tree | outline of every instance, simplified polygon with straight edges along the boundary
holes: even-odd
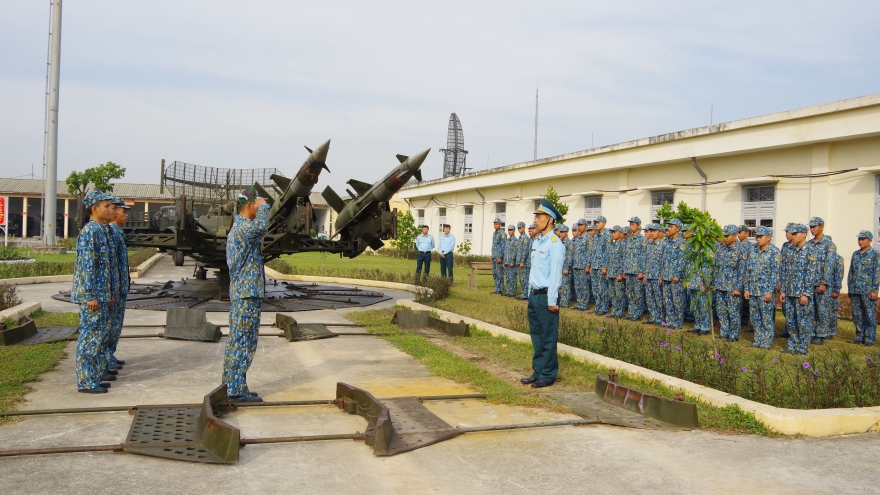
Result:
[[[460,255],[465,256],[469,255],[472,249],[472,245],[470,240],[465,240],[459,244],[456,250]]]
[[[414,245],[415,239],[419,232],[415,224],[414,218],[411,211],[407,210],[403,215],[398,215],[397,238],[391,241],[392,247],[396,251],[398,256],[402,256],[407,258]]]
[[[565,223],[565,216],[568,212],[569,208],[567,204],[561,203],[558,194],[552,185],[549,185],[545,197],[556,209],[560,214],[560,218],[556,219],[556,224],[561,224]]]
[[[126,169],[111,161],[96,167],[88,168],[82,172],[73,171],[65,181],[68,187],[68,193],[75,196],[79,199],[78,204],[78,212],[79,226],[82,227],[85,222],[85,212],[82,208],[82,200],[89,190],[90,184],[96,189],[109,193],[113,192],[113,185],[109,180],[122,178],[124,176]]]
[[[716,220],[708,213],[695,208],[691,209],[682,201],[678,206],[679,213],[684,212],[691,217],[689,223],[693,234],[687,241],[688,248],[685,253],[685,257],[690,267],[689,273],[685,275],[685,284],[697,277],[702,278],[702,285],[706,287],[709,312],[710,327],[713,338],[715,337],[713,315],[712,311],[713,295],[711,284],[715,263],[716,240],[722,235],[722,229]]]

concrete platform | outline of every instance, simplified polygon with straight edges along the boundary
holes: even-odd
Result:
[[[870,493],[876,490],[880,477],[875,461],[880,453],[877,434],[814,439],[722,435],[698,431],[641,430],[607,426],[587,426],[467,434],[420,450],[391,457],[374,457],[363,442],[343,441],[248,446],[242,449],[240,463],[231,466],[191,464],[128,454],[97,453],[0,458],[0,485],[4,494],[207,493],[316,494],[350,492],[369,494],[448,493],[452,494],[577,493],[605,494],[628,493]],[[331,399],[340,380],[384,396],[473,393],[468,387],[431,375],[420,363],[378,338],[344,337],[294,343],[275,337],[262,337],[249,376],[250,387],[269,400]],[[224,340],[220,344],[152,339],[122,339],[117,354],[128,362],[109,393],[100,397],[76,393],[72,357],[62,360],[55,371],[45,374],[20,409],[196,402],[219,383]],[[132,420],[125,412],[34,417],[0,428],[0,449],[122,443]],[[363,432],[367,422],[327,405],[243,410],[223,417],[246,437]],[[425,405],[454,427],[571,419],[575,416],[543,410],[489,404],[475,400],[429,402]],[[21,287],[24,300],[37,300],[49,311],[74,311],[76,306],[49,298],[65,284]],[[295,317],[302,322],[343,322],[346,310],[299,312]],[[147,275],[157,280],[179,279],[190,274],[193,267],[164,267],[161,261]],[[128,311],[126,324],[163,324],[164,312]],[[209,313],[209,321],[225,322],[224,313]],[[413,296],[407,292],[387,291],[397,300]],[[274,314],[264,312],[264,323],[274,322]],[[139,327],[123,333],[146,333]],[[74,343],[66,348],[73,356]]]

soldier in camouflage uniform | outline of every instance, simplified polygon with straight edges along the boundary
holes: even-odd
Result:
[[[249,391],[246,376],[256,351],[265,281],[262,251],[262,240],[267,231],[270,205],[252,187],[242,191],[237,198],[239,212],[227,237],[226,256],[230,274],[230,312],[229,316],[230,328],[224,354],[222,382],[227,385],[227,392],[231,400],[238,402],[262,402],[261,398]]]
[[[505,270],[506,280],[506,290],[504,295],[508,297],[515,297],[516,293],[517,279],[518,240],[515,235],[516,230],[514,225],[508,225],[507,230],[508,237],[505,240],[505,245],[503,253],[503,265]]]
[[[504,279],[505,273],[503,263],[503,258],[505,242],[504,232],[501,229],[502,224],[500,218],[495,218],[493,222],[494,233],[492,238],[491,253],[493,273],[493,279],[495,283],[495,289],[491,294],[502,294],[504,290]]]
[[[788,352],[799,354],[807,354],[815,322],[815,310],[811,300],[813,296],[819,269],[815,249],[806,240],[807,226],[802,224],[795,224],[792,228],[792,243],[783,261],[780,300],[786,307],[786,313],[787,327],[790,334],[788,342]]]
[[[824,235],[824,220],[819,217],[813,217],[808,224],[813,237],[809,242],[813,245],[817,258],[819,274],[813,297],[813,301],[817,318],[814,333],[811,344],[820,345],[824,343],[824,339],[830,339],[837,333],[837,329],[831,327],[831,298],[828,289],[830,277],[834,269],[836,246],[832,241],[830,236]]]
[[[587,221],[582,218],[576,222],[577,229],[579,233],[578,237],[573,241],[573,252],[572,263],[577,301],[576,310],[587,311],[591,292],[589,284],[589,276],[586,271],[589,265],[588,250],[591,238],[587,233]]]
[[[844,265],[844,259],[839,252],[834,253],[834,269],[829,280],[829,285],[828,289],[831,293],[831,328],[838,329],[838,316],[840,297],[845,270]]]
[[[706,263],[698,269],[688,255],[694,248],[686,241],[685,258],[685,276],[687,293],[686,302],[690,309],[694,323],[694,328],[688,332],[700,335],[708,335],[711,329],[710,322],[709,289],[715,285],[712,279],[713,269]],[[690,225],[685,225],[683,238],[688,239],[694,234]]]
[[[717,308],[721,337],[732,342],[739,339],[741,310],[740,309],[740,297],[742,293],[743,281],[743,271],[746,261],[743,257],[742,251],[737,244],[737,225],[728,225],[723,228],[724,240],[715,252],[715,270],[713,276],[714,281],[715,297],[718,301]]]
[[[531,253],[533,241],[537,234],[536,224],[533,223],[528,226],[528,235],[526,236],[525,243],[524,267],[520,279],[520,283],[522,294],[520,299],[524,300],[528,300],[529,290],[529,286],[528,282],[531,268]]]
[[[859,249],[853,253],[847,279],[853,322],[856,328],[856,335],[853,343],[869,346],[873,345],[876,339],[876,311],[878,295],[878,285],[880,285],[880,258],[877,251],[871,248],[873,236],[871,231],[864,230],[858,233],[858,241]]]
[[[648,312],[648,319],[643,323],[648,324],[660,324],[665,321],[662,293],[659,283],[662,255],[662,241],[658,224],[653,223],[646,226],[646,236],[648,240],[646,248],[644,277],[643,282],[645,285],[645,299]]]
[[[643,285],[647,244],[647,238],[641,234],[641,220],[635,216],[629,219],[629,228],[630,236],[623,245],[623,270],[625,279],[626,295],[628,311],[625,319],[636,321],[641,318],[645,311]]]
[[[573,253],[573,245],[572,240],[568,237],[569,229],[566,225],[560,225],[557,232],[565,248],[565,252],[561,282],[559,293],[559,308],[568,308],[570,305],[572,271]]]
[[[779,266],[782,260],[780,252],[776,247],[771,245],[772,230],[764,225],[756,228],[756,250],[750,254],[747,264],[747,273],[744,285],[744,297],[750,306],[750,312],[751,324],[755,331],[753,346],[766,349],[771,348],[775,333],[775,299],[774,294],[779,283]]]
[[[102,382],[103,366],[103,344],[109,324],[110,311],[114,302],[110,279],[114,274],[115,270],[112,265],[117,261],[110,257],[109,242],[103,224],[110,221],[112,209],[109,201],[113,197],[98,190],[91,190],[83,199],[83,207],[90,212],[90,221],[81,229],[77,238],[77,253],[74,268],[71,300],[80,305],[75,367],[76,371],[78,392],[87,393],[106,393],[110,383]]]
[[[517,277],[519,284],[519,294],[515,297],[518,299],[525,299],[527,287],[528,273],[526,269],[526,260],[530,253],[530,235],[526,234],[525,222],[520,221],[517,225],[519,235],[516,248],[517,252],[516,259],[516,265]]]
[[[585,281],[586,285],[586,289],[588,296],[588,301],[583,305],[588,308],[589,304],[592,303],[595,305],[596,300],[593,288],[592,276],[591,271],[593,251],[593,246],[595,241],[596,231],[597,233],[595,226],[589,221],[587,226],[586,247],[586,265],[585,269],[586,277]]]
[[[111,201],[116,207],[116,217],[109,226],[115,246],[117,261],[115,265],[117,269],[119,294],[118,302],[111,311],[111,323],[108,341],[105,346],[105,360],[109,371],[116,370],[126,362],[116,358],[115,354],[123,325],[126,304],[130,286],[130,278],[128,260],[128,252],[124,233],[121,227],[126,223],[128,216],[127,211],[131,208],[120,198],[115,198]]]
[[[685,242],[679,234],[683,224],[677,219],[672,219],[667,225],[667,238],[664,243],[661,273],[659,282],[662,288],[664,299],[664,308],[666,323],[669,328],[677,329],[682,327],[684,311],[684,269],[685,263],[684,252],[686,248]]]
[[[791,231],[796,223],[788,223],[784,229],[786,240],[780,248],[780,254],[783,260],[787,259],[788,250],[790,250],[792,246],[792,235]],[[786,311],[786,305],[782,303],[781,308],[784,317],[786,317],[786,326],[780,336],[783,338],[790,338],[789,329],[787,325],[788,321]],[[780,263],[779,281],[780,282],[777,288],[777,292],[781,292],[781,281],[784,277],[785,263]]]
[[[738,243],[738,247],[742,250],[741,254],[746,256],[746,267],[748,258],[757,248],[756,244],[749,240],[749,236],[750,232],[749,227],[743,224],[739,226],[737,235]],[[754,332],[754,328],[752,327],[750,315],[750,309],[748,301],[741,300],[741,325],[748,325],[748,332]]]
[[[606,269],[607,267],[606,275],[608,279],[609,287],[611,294],[611,307],[610,316],[616,318],[620,318],[624,316],[626,308],[626,283],[624,271],[625,243],[624,236],[627,229],[615,225],[612,229],[612,241],[608,251]]]
[[[607,278],[607,257],[611,242],[611,233],[606,230],[606,220],[604,216],[600,216],[595,219],[596,232],[593,238],[592,249],[588,255],[591,261],[590,275],[591,275],[593,297],[596,301],[594,312],[597,315],[603,315],[607,314],[610,304],[609,282]]]

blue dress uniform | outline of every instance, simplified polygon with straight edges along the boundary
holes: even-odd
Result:
[[[518,269],[520,290],[520,294],[516,299],[525,300],[528,298],[528,280],[531,267],[531,251],[533,239],[527,232],[519,237],[517,262],[524,266]],[[535,228],[535,224],[531,224],[528,228],[530,230]]]
[[[859,249],[853,253],[847,279],[849,296],[851,304],[853,322],[856,328],[856,335],[854,343],[861,343],[865,345],[873,345],[876,339],[876,316],[877,300],[870,297],[872,293],[876,297],[880,283],[880,260],[877,251],[870,246],[863,252]],[[863,239],[873,239],[872,232],[864,230],[857,235]]]
[[[445,234],[445,227],[449,227],[448,223],[443,225],[444,231],[439,234],[437,246],[438,252],[443,254],[444,256],[439,259],[440,265],[440,273],[443,278],[448,277],[452,282],[454,279],[454,273],[453,269],[454,265],[454,252],[456,240],[452,234]]]
[[[507,229],[508,236],[505,240],[505,245],[502,258],[506,279],[506,290],[504,295],[510,297],[515,297],[516,293],[517,279],[517,244],[518,240],[515,236],[515,229],[513,225],[509,225]]]
[[[229,293],[231,302],[229,319],[230,329],[225,348],[222,380],[227,386],[227,392],[230,397],[241,398],[251,395],[247,385],[246,376],[254,357],[257,345],[262,299],[264,295],[264,266],[261,248],[263,236],[267,233],[269,204],[263,204],[258,209],[254,221],[237,214],[227,238],[226,254],[230,275]],[[245,190],[251,194],[256,198],[256,191]],[[240,203],[244,191],[239,197]]]
[[[834,254],[835,262],[834,269],[829,280],[829,285],[828,289],[832,296],[831,303],[831,325],[835,332],[838,327],[838,315],[841,290],[845,272],[844,259],[838,252]]]
[[[591,279],[593,296],[596,302],[594,310],[595,314],[600,315],[607,314],[610,304],[609,282],[601,272],[602,268],[607,267],[607,258],[611,243],[611,235],[607,228],[603,228],[602,230],[597,232],[593,238],[591,254]],[[600,216],[594,221],[599,222],[605,222],[605,217]]]
[[[805,242],[803,246],[799,248],[793,242],[782,262],[783,266],[781,285],[781,291],[785,296],[785,300],[787,328],[789,333],[788,348],[789,353],[806,354],[812,337],[813,328],[815,324],[815,311],[812,300],[819,270],[815,251],[810,242]],[[792,227],[792,233],[806,233],[807,227],[802,224],[797,224]],[[806,305],[802,305],[799,300],[803,295],[809,299]]]
[[[102,393],[107,391],[101,385],[101,377],[103,373],[103,343],[109,323],[110,312],[110,303],[113,299],[110,280],[114,271],[110,265],[115,262],[110,255],[110,242],[102,225],[94,220],[90,220],[79,233],[77,240],[77,252],[74,268],[71,300],[80,305],[78,333],[75,364],[78,390],[85,392],[90,391]],[[88,210],[100,201],[113,199],[111,195],[93,189],[83,198],[83,205]],[[88,308],[87,303],[93,300],[98,300],[98,307],[95,311]]]
[[[589,300],[591,295],[591,291],[589,285],[589,275],[584,271],[588,266],[588,251],[590,237],[586,231],[577,237],[573,242],[572,268],[577,302],[576,309],[584,311],[588,309]],[[586,219],[578,219],[576,226],[587,225]]]
[[[111,323],[105,348],[105,361],[109,368],[115,368],[119,366],[115,354],[121,333],[125,314],[125,308],[130,287],[130,279],[127,248],[124,231],[114,223],[109,226],[115,246],[116,260],[115,264],[119,282],[118,281],[119,296],[111,311]]]
[[[820,239],[812,238],[808,242],[812,244],[816,253],[819,274],[814,291],[813,299],[816,315],[816,322],[813,336],[819,339],[830,338],[837,334],[837,329],[831,326],[831,292],[828,288],[834,267],[837,249],[830,236],[824,235]],[[824,224],[824,220],[819,217],[812,217],[809,223],[810,227]],[[824,284],[826,289],[824,293],[819,294],[819,286]],[[816,341],[812,343],[819,343],[822,341]]]
[[[741,248],[735,243],[729,246],[723,242],[715,251],[715,271],[713,277],[718,317],[720,325],[720,334],[722,338],[732,341],[739,340],[741,311],[740,304],[740,295],[734,295],[734,291],[743,292],[743,271],[747,260]],[[733,225],[727,225],[723,231],[724,235],[737,234],[737,227]]]
[[[607,258],[607,278],[611,295],[611,308],[610,315],[615,318],[620,318],[624,316],[626,309],[626,279],[617,280],[617,277],[624,277],[625,239],[622,238],[616,241],[612,239]],[[612,231],[620,233],[622,235],[626,230],[619,226],[614,226]]]
[[[417,267],[415,273],[416,277],[420,276],[424,265],[425,276],[430,275],[430,267],[432,259],[432,251],[435,246],[435,242],[433,236],[424,234],[419,234],[415,240],[415,246],[418,252],[417,255]]]
[[[779,282],[779,268],[782,258],[779,249],[769,244],[763,251],[759,248],[752,252],[748,258],[746,279],[744,285],[744,289],[749,292],[750,320],[755,332],[753,346],[767,349],[771,347],[775,333],[775,313],[776,301],[775,292]],[[768,236],[773,234],[768,227],[757,227],[756,234],[760,236]],[[771,301],[765,303],[764,298],[766,294],[770,294]]]
[[[633,321],[640,319],[644,313],[644,284],[638,277],[639,273],[644,275],[647,246],[647,239],[639,230],[626,239],[624,244],[623,269],[626,277],[625,281],[627,305],[628,309],[626,318]],[[637,217],[632,217],[629,221],[641,225],[641,220]]]
[[[668,238],[664,241],[661,274],[661,285],[663,293],[665,321],[668,327],[675,329],[682,327],[684,311],[684,272],[685,262],[684,253],[687,245],[680,235],[672,239]],[[681,221],[674,219],[668,223],[682,227]],[[680,282],[673,282],[673,278],[678,278]]]
[[[565,249],[565,253],[562,270],[563,270],[561,281],[559,306],[562,308],[568,308],[570,305],[573,257],[573,242],[570,237],[566,237],[562,242]],[[567,226],[561,225],[558,232],[568,232],[569,230]],[[567,270],[567,274],[563,273]]]
[[[493,232],[491,251],[491,257],[495,287],[493,294],[502,294],[504,290],[504,279],[505,273],[503,265],[498,263],[498,258],[503,258],[505,243],[505,236],[503,229],[499,229]],[[500,218],[495,218],[493,223],[502,223]]]
[[[531,259],[532,263],[529,280],[530,290],[528,304],[530,335],[534,350],[532,362],[533,374],[521,381],[536,388],[552,384],[556,380],[558,373],[557,341],[558,337],[559,311],[550,311],[549,307],[558,305],[558,301],[565,250],[561,240],[552,232],[545,235],[541,232],[536,237],[532,245]],[[537,213],[544,213],[555,219],[560,216],[549,201],[543,199]]]
[[[663,244],[663,239],[651,239],[647,244],[646,248],[645,263],[645,299],[648,312],[648,319],[644,323],[651,324],[659,324],[665,321],[662,292],[659,282],[661,267]],[[658,224],[652,223],[647,226],[647,230],[653,231],[661,229]]]

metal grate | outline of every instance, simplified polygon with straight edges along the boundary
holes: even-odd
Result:
[[[202,166],[179,161],[175,161],[165,167],[163,178],[163,184],[174,197],[185,196],[198,202],[224,202],[232,200],[239,191],[253,185],[257,182],[262,185],[275,184],[271,179],[272,174],[284,177],[276,168],[241,169],[219,168]]]

